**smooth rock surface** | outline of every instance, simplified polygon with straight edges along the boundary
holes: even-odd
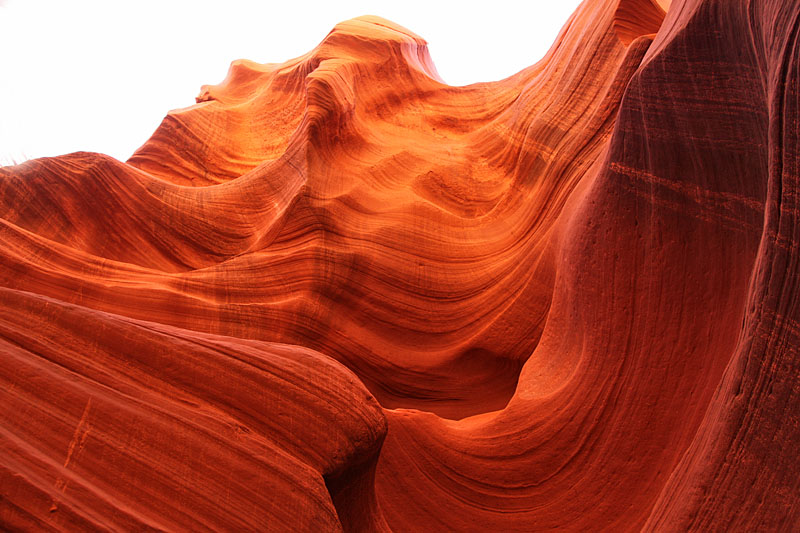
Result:
[[[156,132],[126,163],[93,152],[38,159],[0,171],[0,527],[11,530],[442,531],[794,531],[800,529],[800,217],[799,166],[800,3],[782,0],[585,0],[542,61],[503,81],[451,88],[439,80],[423,39],[387,20],[366,16],[339,24],[309,54],[277,65],[236,60],[222,84],[202,87],[195,106],[170,112]]]

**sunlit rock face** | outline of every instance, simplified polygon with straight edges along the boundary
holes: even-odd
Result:
[[[0,528],[9,530],[428,531],[795,531],[800,529],[800,217],[799,165],[800,3],[784,0],[675,0],[670,4],[648,0],[585,0],[542,61],[503,81],[451,88],[439,80],[423,39],[389,21],[368,16],[341,23],[309,54],[279,65],[235,61],[223,84],[203,87],[194,106],[169,113],[157,131],[126,163],[92,152],[40,159],[0,170]]]

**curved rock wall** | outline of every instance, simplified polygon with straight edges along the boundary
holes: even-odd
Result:
[[[797,225],[799,4],[776,0],[673,0],[667,14],[653,0],[586,0],[571,17],[545,59],[505,80],[454,88],[439,80],[423,39],[386,20],[366,16],[337,25],[313,52],[279,65],[234,61],[223,84],[203,87],[195,106],[170,112],[154,135],[126,162],[85,152],[0,168],[0,526],[28,530],[158,529],[303,531],[794,530],[800,527],[800,387]]]

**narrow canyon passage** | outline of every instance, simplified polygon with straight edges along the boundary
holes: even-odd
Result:
[[[541,61],[501,81],[452,88],[439,79],[423,38],[389,21],[367,16],[339,23],[310,53],[278,65],[235,60],[222,84],[203,86],[194,106],[170,112],[150,139],[126,162],[86,151],[0,169],[0,527],[13,530],[517,531],[789,531],[800,527],[798,301],[797,196],[799,4],[777,0],[585,0]]]

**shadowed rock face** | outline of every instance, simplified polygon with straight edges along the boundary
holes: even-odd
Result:
[[[573,15],[544,59],[506,80],[453,88],[440,81],[422,39],[385,19],[364,17],[341,23],[309,54],[279,65],[235,61],[223,84],[203,87],[195,106],[169,113],[153,136],[124,164],[101,154],[79,153],[0,168],[0,527],[13,530],[526,531],[544,530],[785,531],[800,529],[800,317],[798,192],[800,3],[775,0],[673,0],[667,14],[652,0],[586,0]]]

